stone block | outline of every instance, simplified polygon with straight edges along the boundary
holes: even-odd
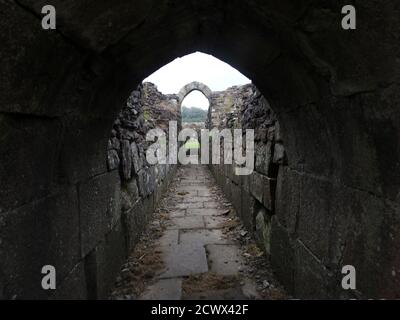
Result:
[[[333,284],[332,280],[333,280],[332,276],[318,258],[313,255],[304,245],[304,244],[297,240],[294,245],[295,259],[295,265],[294,280],[295,284],[294,291],[294,295],[296,298],[307,299],[327,299],[332,298],[331,296],[332,290],[329,289]]]
[[[211,272],[221,275],[228,276],[232,275],[233,276],[238,274],[238,271],[242,264],[242,258],[237,245],[207,245],[206,249]]]
[[[169,229],[165,230],[161,237],[158,239],[158,243],[162,246],[174,246],[178,245],[179,235],[179,229]]]
[[[59,165],[60,169],[59,177],[61,181],[71,184],[90,179],[90,178],[107,172],[107,153],[105,149],[109,138],[103,132],[109,132],[110,128],[110,120],[103,118],[92,118],[88,116],[77,119],[70,120],[71,122],[67,124],[63,135],[64,139],[61,146],[60,155],[61,160]]]
[[[205,216],[215,216],[222,215],[224,211],[225,210],[220,209],[210,208],[203,208],[199,209],[187,209],[186,211],[188,216],[196,215]]]
[[[120,198],[120,179],[117,171],[113,171],[93,178],[81,184],[79,187],[80,209],[81,213],[80,225],[82,244],[82,255],[84,256],[94,248],[96,247],[97,243],[103,239],[104,235],[108,233],[120,218],[121,211]]]
[[[337,209],[330,239],[330,252],[337,253],[329,258],[333,261],[332,269],[336,270],[347,264],[353,265],[357,272],[357,289],[367,298],[393,298],[400,295],[399,265],[396,261],[400,247],[398,232],[400,228],[400,208],[392,205],[387,201],[363,191],[354,190],[350,193],[346,192],[338,193],[333,210]],[[343,201],[343,206],[339,206],[338,200]],[[340,260],[336,259],[340,253]]]
[[[268,256],[271,252],[271,221],[272,215],[263,207],[259,207],[255,213],[256,217],[255,220],[255,238],[259,246],[265,251]]]
[[[225,177],[224,182],[222,185],[222,188],[225,196],[229,199],[233,198],[232,197],[232,187],[233,183],[232,182],[229,178]]]
[[[264,186],[264,182],[263,175],[257,172],[253,172],[251,175],[250,192],[261,204],[263,202]]]
[[[298,236],[307,248],[321,260],[323,261],[327,261],[328,256],[331,231],[334,223],[334,217],[335,213],[330,210],[335,191],[331,182],[329,181],[324,181],[305,175],[304,174],[302,181],[302,185],[299,211],[298,213],[297,232]],[[324,194],[324,198],[320,196]]]
[[[225,238],[221,230],[222,229],[200,229],[196,230],[181,230],[180,236],[179,243],[188,245],[191,244],[202,245],[202,246],[210,244],[228,244],[231,242]]]
[[[143,198],[149,195],[149,188],[150,178],[148,170],[145,167],[138,172],[138,180],[137,180],[139,192],[140,196]]]
[[[262,176],[263,193],[262,200],[263,205],[270,211],[274,212],[275,208],[275,197],[276,183],[276,179],[269,178],[265,176]]]
[[[172,218],[167,227],[167,229],[198,229],[206,227],[203,219],[203,216],[187,216],[185,217],[178,217]]]
[[[126,180],[130,179],[132,175],[132,153],[130,143],[129,141],[125,139],[121,141],[121,149],[122,157],[121,161],[123,178]]]
[[[269,171],[269,167],[272,160],[272,145],[271,141],[266,142],[268,143],[258,143],[255,147],[255,170],[265,175],[268,175]]]
[[[146,225],[146,221],[145,212],[142,201],[138,200],[133,207],[133,208],[128,211],[123,213],[123,217],[122,222],[126,231],[127,241],[129,251],[133,250],[138,242],[141,235]]]
[[[132,156],[132,164],[134,173],[137,175],[140,170],[143,166],[143,163],[142,158],[139,157],[139,152],[136,143],[131,143],[130,147]]]
[[[276,216],[272,216],[271,233],[271,265],[281,284],[283,284],[285,288],[289,294],[294,294],[294,282],[295,260],[295,256],[294,252],[293,243],[287,231],[284,227],[280,225]]]
[[[236,174],[236,167],[237,169],[236,165],[231,165],[231,179],[236,185],[240,185],[241,183],[241,176]]]
[[[44,265],[53,265],[57,272],[57,278],[61,281],[65,278],[78,262],[80,258],[79,225],[78,197],[75,188],[71,188],[58,195],[52,196],[0,215],[0,256],[1,266],[0,277],[4,285],[2,294],[5,299],[46,299],[51,292],[45,292],[41,286],[41,280],[43,276],[40,271]]]
[[[251,233],[253,233],[255,229],[254,221],[255,219],[254,212],[254,208],[256,201],[252,195],[244,191],[241,192],[242,200],[241,219],[243,223],[247,230]]]
[[[274,152],[273,159],[273,163],[277,164],[284,165],[287,163],[287,160],[285,151],[284,146],[280,143],[276,143],[274,146]]]
[[[205,248],[198,243],[191,242],[186,244],[181,244],[174,246],[164,247],[163,258],[165,265],[165,272],[160,275],[160,278],[173,278],[193,275],[194,274],[204,273],[208,271],[208,267]]]
[[[251,175],[251,174],[249,175],[245,175],[241,176],[241,188],[245,191],[249,193],[250,191]]]
[[[61,125],[57,120],[47,119],[41,119],[27,116],[21,117],[17,115],[0,115],[0,133],[2,141],[0,151],[1,166],[0,167],[0,179],[1,183],[0,194],[0,213],[12,209],[17,208],[38,198],[42,198],[48,194],[57,175],[57,171],[56,163],[59,155],[58,153],[61,131]]]
[[[148,223],[151,219],[153,215],[155,207],[154,196],[154,194],[151,194],[147,197],[142,199],[143,203],[144,210],[145,214],[146,223]]]
[[[2,58],[3,66],[0,72],[0,111],[10,113],[22,113],[35,115],[56,116],[66,113],[76,106],[66,104],[67,99],[58,99],[62,94],[63,83],[59,79],[67,80],[69,71],[77,65],[82,57],[76,47],[67,41],[58,33],[45,33],[42,28],[38,27],[35,15],[13,2],[0,2],[0,12],[4,13],[1,17],[2,24],[1,28]]]
[[[235,209],[238,215],[241,216],[242,204],[241,190],[240,186],[238,186],[234,184],[232,184],[231,189],[231,198],[230,198]]]
[[[119,168],[120,160],[117,151],[112,149],[113,150],[108,150],[107,160],[108,170],[110,171],[115,170]]]
[[[62,281],[57,287],[56,291],[54,293],[51,297],[51,299],[60,300],[86,300],[89,298],[87,290],[87,286],[86,279],[84,263],[83,262],[79,262],[66,277]]]
[[[288,167],[280,167],[278,175],[276,191],[276,204],[275,213],[281,225],[287,228],[291,235],[296,232],[296,222],[300,205],[300,196],[302,185],[301,183],[302,177],[299,173],[293,171]]]
[[[281,127],[279,121],[276,121],[275,123],[274,138],[276,142],[281,142],[282,144],[283,140],[283,137]]]
[[[127,256],[127,250],[125,238],[121,222],[119,221],[110,232],[106,235],[104,240],[92,251],[89,254],[85,259],[85,263],[89,292],[89,299],[108,299],[112,286],[113,286],[122,264],[124,263]]]
[[[170,279],[163,279],[157,280],[157,282],[149,286],[146,291],[141,297],[142,300],[181,300],[182,294],[182,279],[178,278],[174,278]]]
[[[223,228],[224,224],[227,220],[226,221],[226,217],[222,216],[203,216],[204,221],[205,223],[205,227],[208,229],[216,229]]]

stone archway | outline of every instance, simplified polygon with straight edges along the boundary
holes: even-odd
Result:
[[[198,91],[200,92],[210,101],[211,96],[212,92],[210,88],[206,85],[202,83],[195,81],[186,85],[180,90],[178,94],[179,100],[179,106],[180,106],[187,95],[194,91]]]
[[[396,15],[396,0],[381,2],[359,2],[357,8],[361,17],[375,17],[361,20],[356,32],[340,29],[340,3],[313,3],[290,0],[277,1],[220,1],[216,3],[197,1],[119,1],[114,4],[96,1],[53,1],[60,24],[54,31],[41,29],[41,8],[46,1],[21,0],[0,3],[2,35],[1,55],[4,59],[0,75],[0,156],[2,163],[0,167],[1,262],[0,297],[48,297],[40,287],[40,269],[44,263],[56,265],[60,294],[69,297],[85,297],[88,290],[100,290],[121,241],[120,217],[109,205],[114,194],[117,174],[107,172],[105,160],[108,136],[113,122],[133,87],[158,68],[175,58],[196,51],[203,51],[229,63],[252,80],[271,104],[281,124],[281,132],[290,161],[287,169],[279,174],[277,196],[281,201],[272,225],[272,259],[283,282],[297,297],[328,296],[340,297],[339,283],[341,263],[356,266],[359,292],[366,297],[399,297],[400,225],[399,193],[400,181],[399,43],[397,38],[400,22]]]
[[[194,91],[198,91],[202,93],[208,101],[209,105],[209,107],[211,106],[211,102],[212,90],[206,85],[202,83],[197,81],[193,81],[193,82],[187,84],[183,87],[181,89],[178,94],[179,100],[178,104],[178,108],[181,109],[182,108],[182,104],[185,99],[188,95]],[[197,136],[200,137],[200,130],[199,126],[196,130],[197,132]]]

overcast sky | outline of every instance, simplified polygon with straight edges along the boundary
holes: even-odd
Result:
[[[252,82],[231,66],[212,56],[204,53],[196,52],[175,60],[161,68],[144,80],[146,82],[151,82],[155,84],[162,93],[167,94],[178,93],[183,86],[194,81],[198,81],[207,85],[211,90],[216,91],[224,90],[234,85],[242,85]],[[184,100],[183,105],[190,107],[194,106],[206,109],[208,108],[208,101],[202,93],[194,91]]]

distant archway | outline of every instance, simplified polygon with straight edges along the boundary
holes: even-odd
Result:
[[[190,94],[192,92],[197,90],[204,94],[205,97],[210,101],[211,96],[212,92],[210,88],[206,85],[200,82],[195,81],[186,85],[182,88],[178,94],[179,100],[178,104],[180,108],[182,106],[181,105],[186,96]]]

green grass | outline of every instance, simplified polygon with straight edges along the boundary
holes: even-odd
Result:
[[[184,145],[186,149],[198,149],[200,148],[200,144],[198,140],[196,139],[191,139],[184,144],[186,145]]]

